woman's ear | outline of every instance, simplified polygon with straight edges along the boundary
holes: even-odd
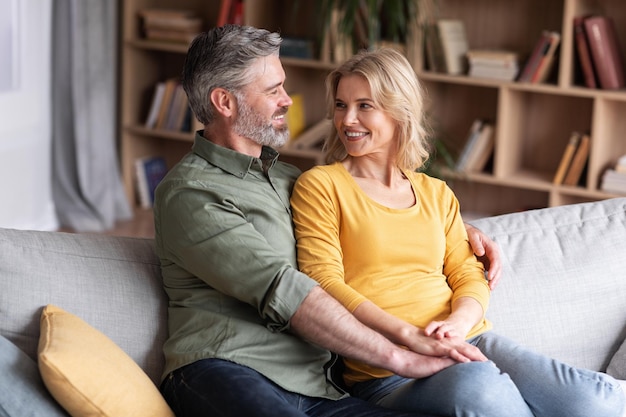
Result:
[[[231,117],[235,113],[236,109],[236,102],[235,98],[231,93],[226,90],[222,88],[216,88],[210,92],[210,99],[216,111],[221,114],[225,117]]]

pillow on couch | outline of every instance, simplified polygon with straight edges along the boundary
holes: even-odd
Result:
[[[607,373],[617,379],[626,380],[626,340],[624,340],[621,346],[612,358],[607,368]]]
[[[47,305],[42,312],[40,325],[41,331],[38,349],[40,373],[47,388],[61,405],[74,417],[86,416],[119,417],[135,416],[174,417],[173,413],[150,378],[143,371],[127,354],[105,335],[89,325],[78,317],[52,305]]]
[[[61,417],[68,417],[64,410],[54,399],[46,389],[41,379],[36,362],[6,338],[0,336],[0,415],[11,417],[34,417],[38,416]]]

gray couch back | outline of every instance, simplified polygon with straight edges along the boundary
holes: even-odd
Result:
[[[576,366],[605,371],[609,361],[626,336],[626,197],[590,203],[578,204],[511,214],[483,219],[471,222],[500,243],[504,264],[502,281],[492,295],[488,316],[494,323],[494,330],[548,355]]]
[[[160,379],[163,365],[162,345],[167,332],[167,298],[162,288],[159,261],[155,254],[152,239],[123,238],[97,235],[23,231],[0,229],[0,333],[35,359],[39,335],[39,319],[43,305],[54,304],[76,315],[108,336],[136,361],[157,384]]]

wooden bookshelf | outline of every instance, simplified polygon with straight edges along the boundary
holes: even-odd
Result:
[[[475,118],[491,119],[496,125],[494,164],[486,172],[467,174],[448,173],[448,181],[459,197],[463,210],[491,215],[532,208],[562,205],[610,198],[617,196],[600,191],[600,180],[605,169],[615,164],[620,155],[626,154],[626,143],[621,132],[626,128],[626,90],[614,91],[586,88],[582,77],[575,77],[576,61],[573,23],[575,15],[598,14],[611,16],[619,33],[622,56],[626,59],[626,6],[620,0],[528,0],[521,2],[504,2],[496,0],[439,0],[439,18],[461,19],[465,24],[470,49],[506,49],[520,52],[524,58],[530,54],[543,29],[560,32],[561,40],[553,75],[546,83],[538,84],[499,81],[432,73],[423,67],[416,70],[425,85],[430,101],[429,114],[434,122],[436,134],[453,150],[462,148],[470,125]],[[590,157],[582,186],[553,185],[552,181],[572,131],[585,131],[591,134],[592,140]]]
[[[495,127],[495,151],[492,165],[484,172],[468,174],[449,173],[447,179],[459,197],[464,210],[490,215],[530,208],[553,206],[604,199],[616,196],[599,190],[602,173],[626,153],[626,141],[622,138],[626,127],[626,90],[612,91],[586,88],[582,80],[575,77],[576,66],[573,21],[575,16],[586,14],[603,14],[613,17],[623,54],[626,59],[626,6],[619,0],[527,0],[516,2],[497,0],[438,0],[438,18],[462,19],[465,25],[470,49],[507,49],[517,51],[524,57],[531,52],[542,30],[553,30],[562,34],[554,74],[546,83],[534,84],[492,80],[430,72],[417,59],[416,71],[427,91],[428,111],[435,133],[452,149],[461,149],[472,121],[479,118],[492,120]],[[189,0],[128,0],[123,3],[122,63],[120,88],[121,106],[120,121],[123,177],[128,195],[134,202],[133,162],[140,157],[159,154],[166,157],[168,164],[173,164],[190,150],[193,134],[158,131],[143,128],[155,84],[180,73],[187,45],[142,40],[137,11],[150,7],[192,9],[203,18],[207,28],[216,25],[220,1]],[[244,23],[277,31],[283,35],[318,40],[314,20],[315,0],[301,0],[296,14],[289,0],[245,0]],[[287,75],[286,91],[305,96],[306,125],[310,126],[326,116],[324,78],[335,65],[315,59],[282,58]],[[570,135],[575,130],[590,132],[592,138],[590,157],[584,186],[553,185],[552,181]],[[294,151],[282,149],[283,158],[305,169],[321,162],[319,151]]]

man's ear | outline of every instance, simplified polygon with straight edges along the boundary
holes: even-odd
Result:
[[[235,97],[231,93],[226,90],[222,88],[216,88],[210,92],[210,99],[216,111],[221,114],[225,117],[229,117],[233,116],[237,108],[236,103]]]

